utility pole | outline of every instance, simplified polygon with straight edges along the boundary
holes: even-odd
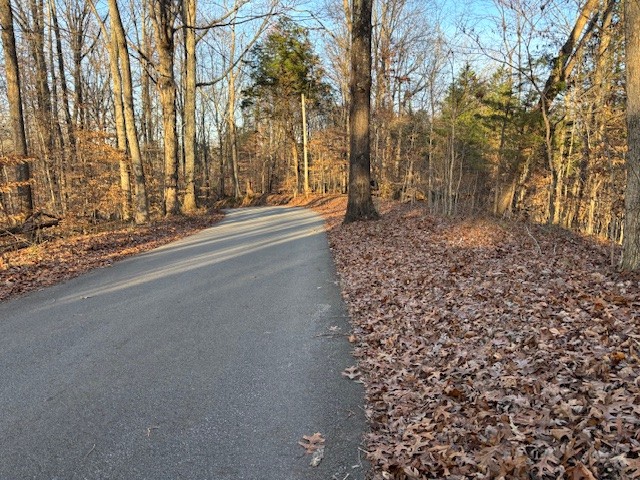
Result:
[[[308,158],[307,135],[306,106],[306,101],[305,94],[303,93],[301,94],[302,106],[302,111],[303,133],[303,144],[304,178],[304,191],[305,195],[309,195],[309,171]]]

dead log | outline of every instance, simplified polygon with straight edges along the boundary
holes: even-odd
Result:
[[[34,237],[40,230],[58,225],[61,219],[54,215],[42,211],[38,211],[29,216],[22,224],[2,229],[0,229],[0,237],[22,235],[26,236],[29,240],[33,240]]]

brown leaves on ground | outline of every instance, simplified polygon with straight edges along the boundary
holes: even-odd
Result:
[[[395,207],[379,221],[342,225],[336,213],[330,220],[330,240],[341,278],[343,292],[355,325],[356,353],[367,393],[367,413],[372,429],[368,437],[369,459],[374,463],[377,478],[631,479],[640,477],[640,292],[638,276],[618,274],[610,265],[609,248],[560,230],[515,223],[503,224],[490,220],[449,220],[431,216],[416,208]]]
[[[0,255],[0,301],[72,278],[94,268],[106,266],[119,259],[158,247],[211,226],[222,218],[222,214],[215,213],[190,217],[178,217],[143,226],[123,227],[112,231],[53,239],[30,247]]]
[[[298,442],[299,445],[304,448],[307,454],[311,454],[323,446],[325,442],[325,439],[321,433],[317,432],[312,435],[303,435],[303,440]]]

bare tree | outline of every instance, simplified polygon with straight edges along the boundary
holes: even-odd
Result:
[[[131,159],[135,187],[134,206],[134,221],[139,224],[148,221],[148,203],[146,189],[146,183],[135,117],[133,97],[133,86],[130,61],[126,38],[121,18],[117,0],[108,0],[111,29],[110,41],[107,43],[109,50],[112,79],[114,87],[114,97],[117,140],[119,149],[124,152],[128,149]],[[125,196],[130,192],[127,166],[121,162],[120,169],[121,187]],[[126,206],[124,217],[128,217]]]
[[[105,39],[109,39],[108,47],[111,78],[113,89],[114,119],[116,134],[116,147],[121,153],[119,160],[120,183],[122,198],[122,216],[123,220],[127,221],[131,220],[131,188],[129,166],[127,160],[127,140],[123,101],[122,90],[122,78],[119,65],[119,48],[116,30],[112,27],[109,35],[103,21],[99,20],[100,25]],[[91,5],[95,15],[99,18],[93,2]]]
[[[162,108],[164,144],[164,214],[173,216],[179,212],[178,189],[178,143],[176,127],[176,103],[177,89],[174,72],[175,46],[174,38],[176,14],[173,0],[153,0],[151,13],[154,29],[158,58],[157,73],[158,71],[157,87]]]
[[[13,16],[10,0],[0,0],[0,25],[5,61],[7,88],[13,137],[13,145],[15,154],[21,157],[26,157],[28,153],[22,105],[22,97],[13,23]],[[33,209],[33,204],[30,180],[30,169],[26,158],[22,158],[17,167],[18,193],[20,199],[21,211],[29,217]]]
[[[123,92],[123,102],[127,140],[131,157],[135,187],[134,220],[138,223],[145,223],[148,219],[148,203],[146,191],[145,176],[143,167],[135,118],[133,98],[133,87],[129,54],[124,29],[116,0],[109,0],[112,26],[116,33],[118,48],[118,55],[121,65],[121,69]]]

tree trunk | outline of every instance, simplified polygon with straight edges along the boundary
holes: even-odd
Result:
[[[623,270],[637,270],[640,266],[640,27],[640,4],[635,0],[625,0],[626,72],[627,106],[626,110],[628,151],[626,163],[627,169],[627,184],[625,194],[625,220],[622,259],[621,266]]]
[[[348,199],[347,209],[344,221],[348,222],[379,218],[371,197],[370,148],[371,68],[371,35],[372,31],[371,16],[372,0],[354,0],[352,15],[351,75],[350,82],[350,161]]]
[[[56,47],[56,53],[58,65],[58,70],[60,79],[60,83],[62,91],[63,111],[68,138],[71,149],[71,155],[75,155],[75,134],[72,121],[69,100],[69,95],[63,54],[59,24],[57,16],[56,0],[50,0],[50,12],[54,31]]]
[[[559,93],[564,88],[563,84],[571,73],[575,65],[576,50],[585,44],[587,38],[593,32],[600,2],[600,0],[587,0],[580,12],[572,30],[568,38],[559,51],[558,56],[553,59],[551,72],[544,86],[539,102],[538,107],[550,109],[551,104]]]
[[[291,141],[290,145],[292,158],[294,177],[294,185],[293,194],[295,198],[299,192],[300,188],[299,181],[299,161],[298,148],[297,143],[295,139],[295,135],[292,128],[291,135]]]
[[[51,205],[54,206],[56,212],[63,212],[64,209],[60,186],[62,185],[61,176],[62,168],[54,169],[52,175],[50,165],[46,165],[48,177],[52,179],[50,191]],[[57,112],[59,112],[57,83],[58,81],[56,69],[56,62],[54,57],[53,36],[53,29],[49,28],[48,35],[49,63],[52,86],[52,112]],[[63,135],[61,126],[56,113],[54,125],[55,131],[55,146],[58,152],[54,159],[56,167],[68,163],[67,159],[68,147],[67,138]]]
[[[83,50],[85,34],[85,23],[88,12],[86,4],[81,8],[75,8],[71,2],[67,2],[67,17],[66,21],[69,32],[73,63],[73,70],[72,70],[74,90],[73,117],[77,128],[81,130],[86,127],[86,114],[87,110],[84,99],[84,81],[82,71]]]
[[[27,36],[30,53],[33,59],[35,78],[35,89],[36,107],[35,118],[40,146],[39,156],[45,168],[48,170],[54,148],[54,135],[55,131],[51,97],[51,90],[49,84],[49,71],[45,51],[45,35],[44,4],[38,0],[29,0],[28,4],[30,10],[31,20],[27,27]]]
[[[69,154],[71,164],[77,163],[76,138],[75,127],[72,120],[70,104],[69,103],[69,91],[67,83],[63,52],[59,24],[57,14],[57,9],[55,0],[50,0],[50,9],[56,44],[56,52],[62,93],[63,111],[67,133],[70,153]],[[59,170],[60,186],[61,190],[60,194],[62,201],[62,209],[64,214],[67,207],[68,199],[66,169],[62,159],[59,159]]]
[[[6,78],[14,151],[17,156],[26,157],[28,153],[22,107],[22,101],[19,70],[17,58],[13,19],[10,0],[0,0],[0,28],[5,61]],[[17,165],[18,194],[20,201],[21,212],[29,218],[33,210],[33,202],[30,181],[30,171],[29,164],[25,161]]]
[[[133,88],[129,55],[124,30],[116,0],[109,0],[109,6],[111,21],[111,28],[115,32],[117,44],[117,52],[111,52],[117,55],[121,64],[122,92],[122,99],[127,140],[132,163],[135,189],[134,216],[135,222],[139,224],[148,221],[148,203],[146,191],[145,178],[134,112],[133,95]]]
[[[37,117],[39,124],[44,145],[44,153],[50,155],[53,145],[53,130],[51,96],[51,92],[48,81],[48,71],[45,53],[44,18],[43,5],[35,0],[30,0],[29,3],[33,22],[30,26],[29,38],[30,46],[30,50],[33,57],[36,74],[36,93],[38,109]]]
[[[158,74],[157,85],[162,109],[164,142],[164,213],[169,216],[179,213],[178,190],[178,148],[176,126],[176,85],[174,71],[174,14],[171,0],[158,0],[153,2],[153,10],[152,14],[158,57]]]
[[[141,61],[141,101],[142,105],[141,120],[144,145],[146,149],[150,145],[155,144],[156,138],[155,139],[154,123],[152,111],[151,82],[151,78],[150,74],[152,67],[150,59],[153,55],[151,41],[148,24],[148,5],[147,1],[142,1],[143,14],[142,25],[142,49],[146,58]]]
[[[122,90],[122,79],[119,64],[119,50],[116,29],[113,25],[117,22],[113,21],[108,43],[110,70],[113,86],[114,108],[114,117],[116,133],[116,145],[121,155],[119,162],[120,184],[121,188],[123,220],[127,221],[131,220],[131,189],[129,171],[127,159],[127,142]],[[106,28],[103,31],[106,37]]]
[[[196,16],[196,0],[183,0],[183,17],[185,25],[185,76],[184,109],[184,150],[185,160],[185,194],[182,209],[183,213],[193,213],[197,208],[195,185],[196,145],[196,36],[195,32]]]

